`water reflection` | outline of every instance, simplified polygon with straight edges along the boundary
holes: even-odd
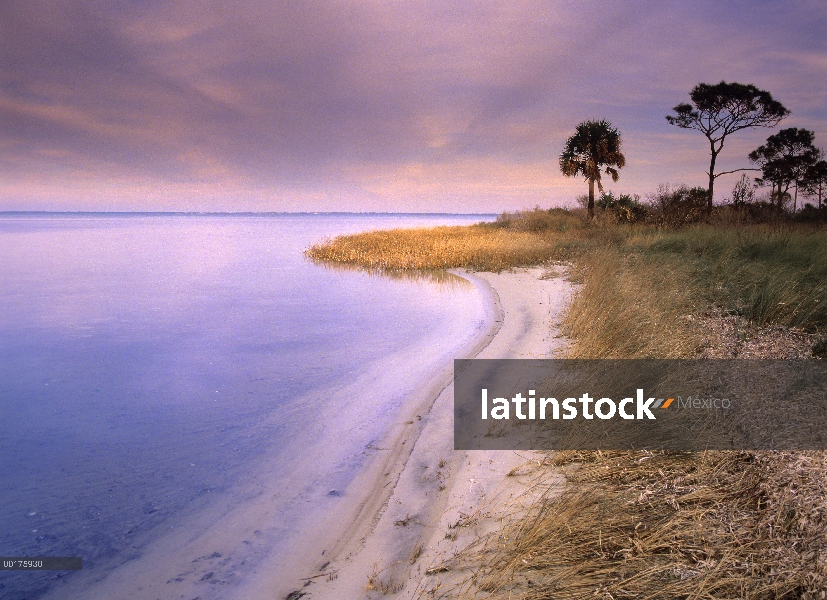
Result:
[[[382,218],[286,216],[254,217],[0,217],[0,476],[0,548],[6,555],[84,556],[84,572],[93,579],[141,553],[143,544],[169,523],[210,504],[216,494],[232,495],[235,484],[266,458],[271,473],[281,456],[301,455],[307,436],[307,400],[313,392],[355,379],[370,365],[382,374],[381,361],[409,352],[408,371],[416,368],[428,352],[448,353],[479,319],[479,300],[468,281],[446,272],[381,274],[312,263],[303,257],[302,250],[324,236],[409,224],[401,217]],[[0,598],[35,597],[55,581],[55,572],[0,572]],[[368,423],[357,424],[361,436],[372,436],[399,397],[390,393],[377,401]],[[342,446],[360,441],[348,431]],[[323,396],[328,405],[349,400]]]
[[[307,260],[315,265],[334,272],[354,272],[363,273],[371,277],[382,277],[400,281],[423,282],[443,286],[448,289],[473,289],[473,284],[465,278],[441,269],[386,269],[366,267],[354,264],[320,260],[307,257]]]

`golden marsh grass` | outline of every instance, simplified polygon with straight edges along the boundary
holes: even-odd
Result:
[[[538,599],[810,598],[823,600],[827,582],[827,452],[743,452],[653,453],[649,452],[562,452],[550,456],[547,467],[569,465],[567,490],[561,496],[545,496],[527,509],[520,505],[496,532],[432,569],[435,579],[422,585],[428,597]],[[379,232],[341,237],[309,248],[311,259],[387,271],[460,267],[494,271],[551,261],[568,261],[570,278],[582,286],[565,316],[564,329],[572,341],[571,358],[696,358],[717,342],[707,324],[722,314],[753,327],[797,328],[823,338],[827,325],[827,237],[822,227],[790,223],[750,224],[742,220],[669,229],[647,224],[621,225],[599,218],[589,224],[571,212],[537,210],[501,216],[495,224]],[[777,358],[772,347],[756,357]],[[826,353],[827,341],[812,347]]]
[[[318,261],[357,265],[370,269],[395,270],[447,269],[461,267],[477,270],[499,271],[510,267],[542,263],[550,257],[554,248],[553,242],[545,240],[530,232],[514,231],[482,225],[474,225],[465,227],[459,226],[379,231],[339,237],[314,245],[306,251],[307,256]]]

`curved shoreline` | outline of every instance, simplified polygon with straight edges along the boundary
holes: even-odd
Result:
[[[358,400],[349,404],[335,430],[325,430],[326,417],[309,424],[307,435],[325,435],[291,466],[289,473],[312,473],[316,464],[341,465],[343,460],[356,470],[348,483],[328,494],[324,477],[299,478],[271,468],[243,485],[241,505],[221,504],[194,516],[145,548],[141,554],[81,591],[88,598],[120,598],[135,597],[286,598],[294,590],[313,598],[365,598],[370,580],[410,598],[415,592],[426,567],[447,551],[444,540],[445,526],[493,495],[506,473],[526,459],[513,453],[454,452],[453,447],[453,357],[538,358],[549,355],[559,343],[551,331],[572,286],[563,280],[541,278],[547,271],[538,267],[497,274],[456,272],[474,285],[484,300],[478,323],[449,355],[432,354],[432,365],[411,371],[421,349],[410,349],[360,374],[356,381],[327,392]],[[359,411],[372,410],[386,394],[400,395],[372,417],[382,426],[383,435],[353,458],[354,439],[365,438],[365,429],[350,432]],[[79,588],[71,585],[57,587],[49,597],[59,597]]]
[[[412,442],[414,446],[403,464],[397,464],[398,478],[391,491],[381,493],[381,507],[371,515],[369,527],[352,536],[344,535],[337,546],[336,554],[318,563],[293,590],[307,594],[307,598],[370,598],[374,593],[407,598],[416,597],[432,574],[427,569],[467,541],[447,534],[452,526],[469,514],[507,502],[527,491],[515,477],[506,481],[506,476],[529,459],[528,453],[453,450],[453,382],[449,381],[432,401],[426,422]],[[486,290],[494,322],[485,341],[463,356],[471,358],[545,358],[559,353],[567,343],[559,335],[557,326],[574,287],[562,278],[546,278],[547,271],[541,267],[501,273],[461,274]],[[479,521],[478,528],[464,533],[476,536],[492,523]],[[283,599],[288,591],[274,596]]]
[[[265,597],[284,598],[294,591],[312,592],[318,597],[329,597],[320,588],[311,590],[306,582],[318,583],[337,568],[331,565],[351,563],[355,557],[365,556],[364,550],[374,538],[376,529],[388,509],[392,497],[398,493],[400,481],[408,469],[411,457],[424,431],[432,421],[434,404],[448,392],[452,393],[453,379],[453,358],[434,366],[416,387],[407,392],[400,412],[387,427],[387,433],[379,442],[381,455],[362,467],[344,492],[344,499],[311,531],[305,532],[312,542],[295,549],[288,564],[281,563],[276,570],[274,563],[282,557],[273,557],[269,564],[261,564],[258,576],[241,585],[235,595],[239,598]],[[457,350],[459,356],[475,357],[493,341],[501,329],[504,314],[497,291],[487,282],[466,272],[453,272],[471,282],[483,296],[485,318],[483,331]],[[341,593],[331,590],[329,598]],[[275,570],[282,576],[272,577]],[[294,575],[285,578],[286,572]],[[452,443],[452,433],[447,439]]]
[[[334,555],[348,555],[354,551],[353,540],[366,539],[385,506],[425,425],[433,402],[452,381],[453,356],[477,353],[492,340],[499,328],[498,303],[484,284],[463,277],[464,285],[473,285],[484,301],[471,297],[474,316],[441,337],[425,336],[425,341],[406,348],[364,368],[353,380],[315,391],[302,400],[301,434],[311,441],[290,463],[264,461],[232,492],[215,499],[207,507],[176,521],[138,550],[140,554],[100,576],[90,571],[50,591],[47,597],[80,596],[107,599],[135,597],[169,598],[190,597],[230,598],[281,597],[302,584],[301,578]]]

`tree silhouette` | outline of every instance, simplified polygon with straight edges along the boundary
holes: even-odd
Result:
[[[588,211],[589,220],[594,217],[594,187],[596,182],[600,191],[603,191],[601,180],[601,169],[605,168],[605,173],[611,176],[613,181],[617,181],[619,177],[618,170],[625,165],[625,156],[620,152],[621,140],[618,130],[605,120],[598,121],[586,121],[579,124],[574,135],[567,140],[559,160],[561,171],[566,176],[582,175],[589,182]]]
[[[742,174],[741,178],[735,185],[732,192],[732,199],[733,205],[737,208],[743,207],[743,205],[752,203],[754,199],[754,189],[749,177],[746,174]]]
[[[822,203],[825,191],[827,191],[827,162],[823,158],[808,167],[801,182],[802,190],[807,197],[814,197],[818,199],[818,208],[821,209],[823,205]],[[823,157],[823,151],[818,154]]]
[[[711,212],[715,180],[718,176],[736,171],[723,172],[715,175],[715,164],[727,136],[739,130],[755,127],[774,127],[790,112],[781,103],[773,99],[770,93],[750,85],[722,81],[718,84],[698,84],[690,93],[691,104],[680,104],[673,108],[676,114],[665,116],[668,122],[681,128],[698,130],[706,136],[710,144],[710,159],[707,210]]]
[[[796,183],[796,193],[800,181],[804,180],[807,172],[811,168],[817,163],[819,156],[819,151],[813,144],[814,132],[805,129],[795,128],[788,128],[768,137],[766,143],[749,154],[749,160],[761,167],[762,177],[756,180],[757,185],[772,185],[771,200],[776,200],[778,211],[782,208],[783,202],[791,185]]]

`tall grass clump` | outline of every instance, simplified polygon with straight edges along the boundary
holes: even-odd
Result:
[[[315,244],[305,251],[306,255],[313,260],[335,263],[357,265],[367,269],[389,271],[395,270],[467,268],[477,270],[499,271],[513,267],[540,264],[555,256],[560,237],[569,237],[584,228],[583,220],[561,209],[536,210],[518,214],[503,214],[493,223],[484,223],[468,226],[445,226],[429,228],[386,230],[341,236]]]
[[[543,498],[498,531],[496,537],[484,538],[442,565],[460,574],[436,597],[538,600],[551,598],[632,600],[637,599],[664,600],[709,598],[778,599],[818,598],[827,581],[827,569],[820,557],[826,545],[820,532],[827,526],[823,497],[827,471],[824,453],[678,452],[566,452],[550,457],[550,466],[577,465],[566,473],[569,484],[561,496]]]
[[[574,299],[565,320],[565,331],[575,341],[570,354],[570,358],[639,358],[650,357],[673,358],[691,355],[697,345],[697,333],[687,326],[686,317],[698,309],[698,300],[691,275],[685,267],[667,268],[660,264],[653,268],[651,257],[641,252],[630,252],[624,247],[594,248],[578,257],[575,268],[581,275],[584,286]]]
[[[694,262],[696,269],[694,283],[710,304],[745,317],[757,326],[774,325],[817,331],[827,326],[827,238],[821,230],[801,226],[795,227],[758,225],[743,227],[696,227],[663,233],[649,248],[649,254],[679,259],[687,264]]]

